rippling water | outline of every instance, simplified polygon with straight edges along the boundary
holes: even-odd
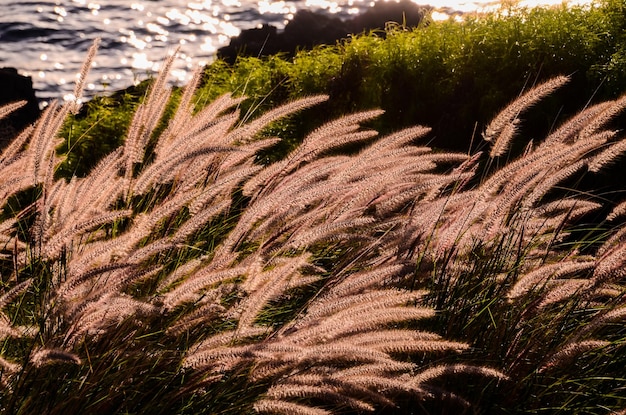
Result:
[[[227,44],[230,37],[238,35],[241,30],[269,23],[282,28],[298,9],[323,10],[343,18],[360,12],[373,4],[372,0],[195,0],[94,0],[34,1],[0,0],[0,67],[7,66],[18,68],[23,75],[31,75],[39,98],[45,100],[68,97],[72,90],[75,77],[94,38],[101,37],[101,45],[88,80],[86,95],[120,89],[145,78],[158,69],[164,57],[180,45],[180,56],[173,74],[175,81],[184,82],[195,66],[211,62],[218,48]],[[465,11],[473,10],[486,4],[489,0],[431,0],[430,4]],[[532,0],[552,3],[556,0]]]

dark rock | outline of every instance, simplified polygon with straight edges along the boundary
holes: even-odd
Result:
[[[365,12],[355,17],[347,22],[352,33],[356,34],[378,29],[383,29],[390,23],[394,23],[402,25],[406,27],[418,27],[424,16],[424,8],[418,6],[414,3],[410,1],[402,1],[400,2],[379,2]]]
[[[339,18],[316,13],[306,10],[302,10],[297,12],[293,19],[287,24],[284,30],[280,35],[282,42],[281,51],[293,54],[297,48],[309,49],[316,45],[323,44],[333,44],[338,40],[347,36],[350,32],[349,26]]]
[[[229,46],[221,48],[218,52],[224,54],[224,58],[233,58],[228,60],[233,62],[238,53],[247,56],[256,56],[274,54],[280,51],[277,47],[278,43],[277,38],[277,29],[273,26],[264,24],[261,28],[250,29],[242,31],[240,35],[231,39]]]
[[[409,27],[416,27],[421,21],[424,14],[423,9],[412,2],[407,0],[400,2],[380,2],[355,18],[344,21],[336,17],[321,13],[316,13],[306,10],[299,10],[282,32],[278,32],[275,26],[265,25],[261,28],[245,30],[237,37],[233,38],[228,46],[223,47],[218,50],[218,56],[231,64],[235,62],[237,56],[266,56],[282,53],[292,57],[298,49],[310,49],[317,45],[327,44],[332,45],[350,35],[380,29],[380,34],[384,36],[383,30],[390,21]]]
[[[22,100],[26,100],[28,104],[6,117],[0,120],[0,147],[6,146],[6,141],[11,139],[24,128],[37,120],[40,114],[39,104],[34,91],[31,77],[19,75],[15,68],[0,68],[0,105],[6,104]]]

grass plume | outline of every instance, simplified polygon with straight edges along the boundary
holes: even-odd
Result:
[[[364,111],[329,122],[309,133],[283,160],[259,165],[256,154],[276,141],[263,135],[269,124],[329,100],[324,94],[293,100],[253,120],[240,121],[237,99],[227,95],[196,111],[192,99],[198,78],[190,85],[173,117],[163,117],[171,95],[166,82],[171,56],[135,114],[123,147],[110,153],[84,177],[56,180],[53,169],[61,163],[54,151],[63,119],[76,103],[50,105],[34,129],[27,129],[2,156],[4,204],[29,196],[33,199],[24,209],[14,209],[0,227],[3,245],[0,303],[0,405],[6,413],[265,413],[272,414],[409,413],[417,407],[427,410],[521,412],[563,405],[573,413],[584,408],[624,408],[622,331],[626,250],[621,223],[593,241],[571,239],[581,220],[604,206],[576,192],[565,193],[560,185],[584,173],[591,174],[621,154],[622,141],[606,125],[623,108],[622,100],[584,110],[558,129],[558,139],[551,136],[497,168],[491,160],[510,150],[508,127],[522,128],[517,116],[567,81],[561,76],[529,90],[496,116],[486,133],[494,150],[487,156],[438,151],[418,142],[428,136],[428,127],[412,127],[382,136],[361,125],[383,114],[377,110]],[[597,394],[565,383],[590,378]],[[16,171],[26,172],[27,182],[16,177]],[[2,108],[7,114],[19,104]]]

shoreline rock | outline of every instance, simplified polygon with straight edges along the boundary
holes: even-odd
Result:
[[[238,56],[267,56],[283,53],[290,57],[294,56],[298,49],[310,49],[318,45],[332,45],[352,34],[357,34],[374,30],[383,30],[390,21],[409,27],[416,27],[423,20],[425,8],[417,5],[410,1],[404,0],[400,2],[379,2],[363,13],[345,21],[331,15],[303,10],[298,11],[292,20],[288,23],[283,31],[279,32],[275,26],[265,24],[261,27],[242,31],[240,35],[231,39],[230,44],[218,50],[217,56],[232,65]]]
[[[9,140],[26,127],[36,121],[40,115],[39,102],[36,96],[31,77],[20,75],[16,68],[4,67],[0,69],[0,96],[0,105],[3,105],[22,100],[26,100],[28,104],[4,118],[0,119],[0,148],[4,148]]]

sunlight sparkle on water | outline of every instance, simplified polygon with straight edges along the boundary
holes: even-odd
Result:
[[[208,53],[214,53],[217,51],[217,47],[214,46],[210,37],[206,37],[204,42],[201,44],[200,49]]]
[[[339,13],[342,9],[337,2],[328,0],[306,0],[305,5],[309,8],[317,8],[324,9],[331,13]],[[351,5],[355,2],[351,2],[350,5]]]
[[[148,70],[157,71],[159,66],[153,61],[149,60],[146,53],[133,53],[132,55],[133,61],[132,59],[131,65],[134,69],[138,69],[148,71]]]
[[[287,6],[286,1],[280,1],[274,2],[262,0],[258,2],[258,9],[261,14],[269,13],[276,14],[288,14],[297,12],[295,6]]]
[[[539,5],[546,5],[551,6],[549,5],[555,6],[563,4],[563,1],[555,0],[523,0],[518,4],[523,7],[533,7]],[[578,5],[586,5],[592,2],[589,0],[569,0],[565,2],[565,3],[571,6]]]
[[[241,3],[237,0],[223,0],[221,1],[222,5],[223,5],[227,7],[241,7]]]
[[[181,25],[186,26],[191,22],[191,19],[184,14],[179,11],[178,9],[173,8],[166,12],[166,17],[170,20],[179,22]]]
[[[496,0],[427,0],[428,4],[434,7],[435,10],[432,15],[433,20],[439,21],[449,19],[451,16],[450,12],[455,12],[454,17],[455,20],[462,20],[458,13],[473,13],[496,12],[504,10],[505,15],[508,6],[513,6],[521,8],[531,8],[541,6],[558,6],[562,5],[577,6],[582,6],[591,4],[595,0],[523,0],[503,2]]]

